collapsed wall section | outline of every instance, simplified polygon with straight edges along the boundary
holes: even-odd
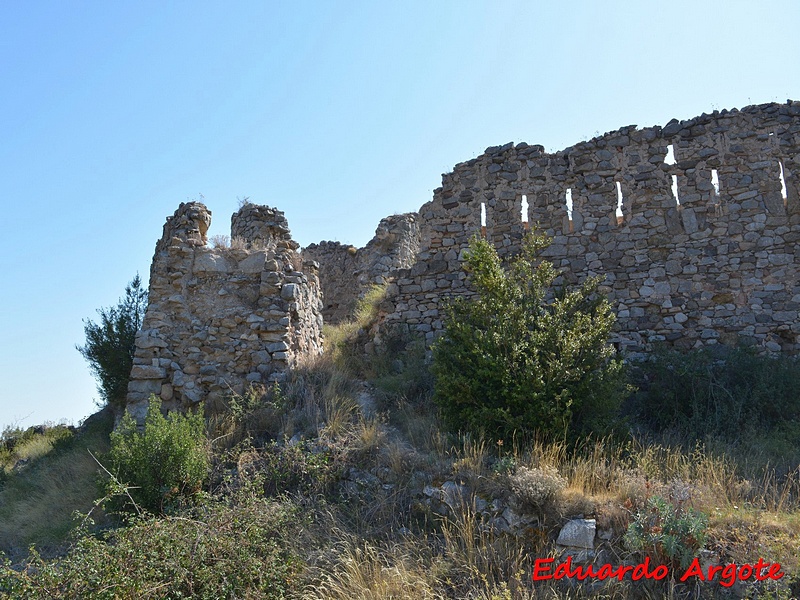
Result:
[[[771,351],[799,352],[800,340],[798,261],[800,257],[800,206],[796,178],[800,171],[800,103],[768,104],[711,114],[643,129],[628,126],[555,153],[523,143],[488,148],[482,156],[456,166],[419,212],[421,245],[414,266],[398,272],[390,290],[392,308],[383,325],[401,324],[431,340],[442,326],[444,299],[470,293],[461,263],[471,237],[482,232],[503,255],[515,251],[528,224],[537,227],[553,240],[544,254],[562,273],[561,282],[574,283],[596,274],[605,276],[604,288],[619,317],[613,342],[631,355],[649,350],[654,342],[667,342],[683,349],[720,342],[747,344]]]
[[[336,324],[352,315],[357,302],[373,285],[384,285],[393,273],[399,269],[407,268],[414,264],[419,248],[419,226],[416,212],[386,217],[381,220],[373,237],[364,248],[358,249],[352,246],[326,241],[306,247],[303,251],[303,256],[319,263],[320,282],[323,292],[323,315],[326,323]]]
[[[211,221],[211,212],[200,202],[181,203],[174,216],[168,217],[162,237],[157,244],[150,275],[149,303],[141,331],[137,334],[135,356],[127,397],[128,409],[138,420],[144,419],[150,394],[160,397],[166,410],[184,410],[197,405],[221,400],[233,392],[242,393],[248,385],[282,380],[289,369],[305,357],[320,354],[322,350],[322,318],[317,266],[311,262],[302,263],[282,212],[265,206],[247,204],[232,216],[231,237],[234,241],[230,248],[210,248],[206,246],[206,233]]]

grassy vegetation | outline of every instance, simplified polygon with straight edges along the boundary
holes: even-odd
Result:
[[[66,425],[31,427],[25,430],[7,426],[0,437],[0,481],[3,481],[16,471],[22,470],[27,464],[47,454],[61,441],[70,438],[73,434],[72,429]]]
[[[29,461],[21,467],[8,469],[13,459],[3,458],[5,476],[0,485],[0,550],[15,558],[25,553],[30,544],[36,544],[43,554],[50,555],[62,549],[68,534],[75,524],[74,511],[88,513],[98,495],[97,478],[98,466],[90,453],[98,454],[108,451],[109,434],[113,425],[113,416],[109,410],[103,410],[87,420],[74,434],[66,427],[49,428],[42,434],[30,434],[14,447],[14,456]]]
[[[722,436],[692,436],[679,428],[661,429],[629,410],[634,433],[627,437],[584,438],[578,442],[479,438],[445,432],[431,400],[432,388],[423,348],[398,329],[365,361],[354,348],[368,337],[381,295],[376,292],[357,320],[330,333],[326,356],[295,370],[285,385],[253,389],[206,411],[206,429],[211,451],[211,474],[197,502],[161,515],[118,520],[113,528],[83,527],[57,558],[12,556],[15,565],[0,566],[0,598],[224,598],[381,599],[390,598],[512,600],[571,598],[792,598],[800,592],[800,465],[795,454],[753,460],[754,440],[771,438],[773,444],[781,443],[781,428],[755,430],[751,441]],[[686,586],[672,578],[662,582],[530,582],[535,559],[561,555],[554,541],[565,521],[578,515],[594,518],[604,537],[600,562],[637,564],[644,556],[677,565],[696,553],[700,544],[720,563],[765,561],[780,562],[786,578],[728,590],[716,583]],[[86,447],[102,451],[111,425],[100,418],[23,469],[12,471],[0,489],[0,540],[15,539],[14,546],[64,541],[67,519],[45,531],[28,530],[34,523],[57,523],[50,513],[62,507],[87,511],[97,495],[95,464],[82,462]],[[511,533],[491,526],[480,507],[496,500],[529,520]],[[445,511],[426,500],[425,487],[438,488],[448,481],[463,486],[464,494]],[[68,481],[78,488],[65,492]]]

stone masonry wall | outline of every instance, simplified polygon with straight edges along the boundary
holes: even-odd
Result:
[[[798,278],[800,215],[797,180],[800,171],[800,101],[718,112],[650,128],[625,127],[550,155],[541,147],[520,143],[488,148],[482,156],[457,165],[418,213],[421,242],[414,266],[395,273],[385,324],[402,323],[431,340],[442,325],[442,301],[449,296],[469,293],[461,262],[470,237],[481,230],[481,205],[486,215],[485,234],[503,254],[515,250],[524,231],[523,200],[527,202],[528,220],[553,239],[544,255],[562,270],[564,281],[574,283],[596,273],[605,276],[604,288],[619,316],[614,342],[630,354],[645,352],[658,340],[685,348],[720,342],[749,344],[764,350],[797,353],[800,348],[800,282]],[[565,202],[570,189],[573,207],[570,219]],[[671,144],[675,161],[665,161]],[[618,212],[618,190],[624,198]],[[677,181],[678,200],[672,193]]]
[[[323,315],[326,323],[337,323],[352,315],[356,303],[372,285],[383,285],[394,271],[414,265],[419,247],[419,227],[416,212],[385,217],[377,227],[375,235],[365,247],[360,249],[335,242],[326,241],[308,246],[303,251],[303,256],[319,263],[320,282],[323,292]]]
[[[127,398],[129,411],[139,420],[144,418],[150,393],[162,398],[164,408],[183,410],[201,403],[219,401],[232,392],[242,393],[247,385],[282,380],[287,370],[305,357],[322,353],[321,306],[317,267],[313,262],[302,263],[282,212],[265,206],[247,204],[232,216],[231,238],[235,241],[230,248],[210,248],[206,246],[206,233],[211,221],[211,212],[200,202],[182,204],[165,224],[162,238],[158,241],[150,273],[149,302],[142,329],[137,335],[135,356]]]

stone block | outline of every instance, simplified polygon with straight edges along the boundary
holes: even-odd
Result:
[[[211,251],[201,252],[197,252],[193,265],[193,272],[206,272],[229,273],[231,269],[226,258],[220,253]]]
[[[133,365],[130,376],[131,380],[139,380],[162,379],[166,377],[166,372],[164,368],[154,366],[142,365]]]
[[[283,285],[281,289],[281,298],[288,300],[293,300],[297,297],[298,293],[298,288],[297,284],[292,283],[288,283]]]
[[[565,524],[561,530],[557,540],[558,545],[578,548],[593,549],[596,530],[596,523],[595,519],[573,519]]]
[[[148,398],[150,394],[160,394],[162,385],[161,382],[157,380],[131,380],[128,385],[128,392],[133,393],[140,394]]]

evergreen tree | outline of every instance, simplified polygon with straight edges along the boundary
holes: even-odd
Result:
[[[136,333],[141,327],[147,306],[148,293],[137,274],[125,289],[125,295],[115,307],[101,308],[97,311],[100,316],[100,322],[96,323],[90,320],[84,320],[84,329],[86,337],[86,345],[75,347],[89,363],[92,372],[98,382],[98,389],[105,403],[115,408],[121,408],[124,404],[133,361]]]
[[[448,306],[443,335],[434,345],[432,369],[436,377],[434,399],[441,409],[444,419],[453,429],[481,434],[497,439],[531,435],[535,431],[550,437],[606,430],[619,406],[626,389],[621,361],[607,342],[615,317],[608,302],[597,290],[602,278],[590,278],[574,290],[553,290],[557,272],[552,264],[539,258],[539,253],[550,243],[543,235],[531,233],[524,239],[521,252],[504,267],[492,245],[483,239],[473,238],[465,263],[475,295],[469,298],[457,298]]]

